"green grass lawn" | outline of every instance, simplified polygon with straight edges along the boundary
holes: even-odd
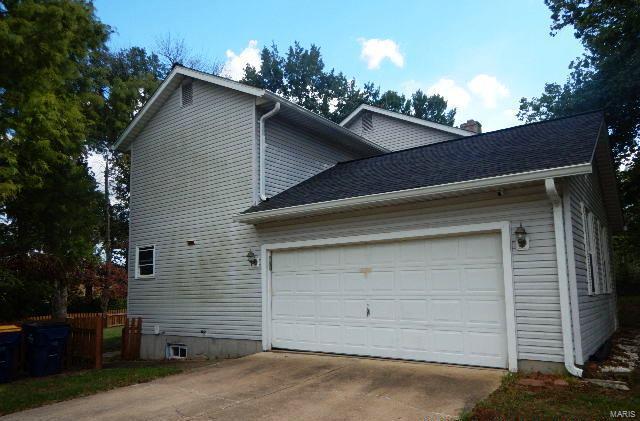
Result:
[[[172,365],[153,363],[132,367],[107,368],[100,370],[96,370],[73,372],[41,378],[28,378],[5,384],[0,384],[0,415],[6,414],[46,404],[92,394],[102,391],[138,383],[146,382],[154,379],[182,372],[183,368]]]
[[[123,326],[117,326],[104,329],[103,334],[103,352],[115,351],[120,350],[121,346],[121,342],[122,332]]]
[[[637,387],[629,391],[621,391],[605,388],[568,378],[562,378],[569,382],[569,386],[557,386],[549,385],[542,387],[534,387],[518,384],[519,375],[508,374],[504,379],[500,388],[475,406],[472,412],[464,415],[463,419],[471,420],[536,419],[610,419],[610,411],[633,411],[640,415],[640,394]],[[546,378],[552,379],[551,375]]]

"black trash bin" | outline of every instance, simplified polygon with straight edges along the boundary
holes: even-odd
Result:
[[[11,381],[16,377],[18,365],[19,354],[19,350],[21,339],[21,330],[19,326],[13,325],[2,325],[0,328],[0,383],[6,383]]]
[[[63,322],[38,322],[36,323],[28,323],[23,325],[23,330],[26,340],[26,348],[27,346],[26,358],[29,375],[37,377],[60,373],[62,369],[66,352],[67,342],[70,332],[70,326]]]

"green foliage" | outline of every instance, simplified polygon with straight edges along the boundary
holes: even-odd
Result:
[[[565,84],[549,83],[540,97],[521,100],[519,117],[526,121],[536,121],[596,109],[604,109],[614,156],[618,169],[618,179],[622,194],[622,201],[628,231],[616,239],[615,243],[618,280],[629,284],[618,285],[620,289],[640,289],[640,186],[640,174],[638,150],[640,143],[640,43],[637,38],[640,31],[640,2],[633,0],[545,0],[552,13],[552,35],[566,27],[573,27],[575,36],[583,43],[586,53],[570,64],[571,74]]]
[[[91,83],[87,82],[85,64],[90,57],[102,48],[108,35],[108,28],[95,19],[91,3],[80,1],[52,1],[48,2],[5,0],[0,3],[0,97],[0,164],[0,201],[15,194],[20,188],[40,185],[54,166],[71,158],[78,157],[83,151],[85,133],[89,124],[84,114],[85,105],[94,99]]]
[[[245,70],[244,78],[240,82],[272,91],[294,102],[335,122],[341,121],[362,104],[374,105],[385,109],[453,126],[456,109],[447,111],[447,101],[439,95],[428,96],[418,90],[411,98],[390,90],[380,94],[380,88],[366,82],[362,89],[358,88],[354,79],[349,80],[342,72],[337,72],[333,69],[326,71],[319,47],[313,44],[306,50],[296,41],[288,50],[285,57],[281,56],[275,43],[270,48],[264,47],[261,53],[262,69],[258,70],[248,64]]]

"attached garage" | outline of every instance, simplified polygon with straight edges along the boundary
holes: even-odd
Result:
[[[503,253],[503,225],[481,224],[477,226],[399,232],[391,234],[350,237],[317,241],[268,245],[263,249],[264,257],[271,258],[271,268],[265,267],[265,287],[268,291],[265,307],[265,348],[312,351],[493,367],[509,368],[509,323],[513,321],[510,253]]]

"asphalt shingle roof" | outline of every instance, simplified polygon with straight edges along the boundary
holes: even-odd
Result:
[[[245,211],[248,213],[368,195],[472,180],[587,163],[591,162],[603,118],[601,110],[542,122],[534,123],[409,149],[341,163],[314,176]]]

